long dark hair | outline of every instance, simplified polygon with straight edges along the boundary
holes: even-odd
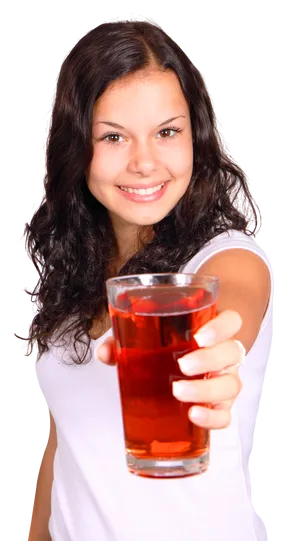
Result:
[[[152,272],[175,272],[197,252],[202,246],[219,233],[232,229],[244,231],[247,235],[254,235],[258,224],[255,205],[248,188],[245,174],[226,153],[217,130],[213,107],[202,77],[199,72],[179,46],[156,24],[145,21],[121,21],[102,24],[83,37],[64,60],[59,74],[46,155],[45,195],[41,205],[25,228],[26,248],[39,274],[38,283],[32,292],[27,291],[37,306],[37,313],[31,324],[28,339],[28,355],[32,352],[33,345],[37,341],[39,354],[47,350],[50,343],[72,336],[72,359],[76,364],[90,360],[90,341],[89,332],[95,319],[107,309],[105,281],[109,276],[110,260],[116,249],[116,240],[106,208],[94,198],[87,187],[85,175],[92,158],[92,118],[94,104],[112,81],[153,65],[162,70],[172,70],[176,73],[190,110],[193,138],[194,161],[191,181],[184,195],[172,211],[162,220],[154,225],[152,239],[141,247],[118,273],[125,274]]]

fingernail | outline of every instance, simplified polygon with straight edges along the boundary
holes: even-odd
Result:
[[[100,359],[104,361],[107,361],[108,359],[108,354],[107,347],[103,345],[99,345],[96,350],[96,356]]]
[[[187,383],[182,381],[177,381],[172,383],[172,387],[173,395],[177,398],[182,398],[182,397],[187,395],[190,390],[189,386],[185,384]]]
[[[204,410],[204,409],[198,406],[193,406],[189,411],[189,415],[190,419],[194,421],[201,422],[206,421],[207,417],[207,413]]]
[[[182,372],[188,375],[192,375],[197,373],[199,370],[199,366],[200,362],[195,360],[193,357],[185,356],[187,357],[180,358],[178,359],[178,363]]]
[[[238,347],[239,347],[241,354],[241,359],[238,364],[239,365],[243,364],[245,360],[246,354],[246,350],[244,346],[241,341],[237,340],[234,340]]]
[[[247,355],[246,354],[246,350],[244,346],[241,341],[237,340],[235,340],[235,342],[238,346],[243,356]]]
[[[199,347],[204,347],[211,346],[215,344],[216,336],[215,331],[209,328],[205,328],[198,330],[194,337]]]

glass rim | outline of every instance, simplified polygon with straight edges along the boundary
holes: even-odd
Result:
[[[123,280],[125,281],[128,279],[137,278],[141,276],[154,276],[152,277],[161,276],[183,276],[192,277],[196,280],[206,280],[212,283],[219,283],[220,280],[218,276],[214,275],[206,274],[202,275],[198,275],[194,273],[183,273],[185,272],[179,273],[171,273],[147,273],[127,275],[118,276],[109,278],[105,282],[107,286],[113,285],[117,285],[117,283]],[[149,287],[148,285],[144,287]]]

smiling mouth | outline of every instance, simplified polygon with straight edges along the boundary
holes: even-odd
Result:
[[[164,182],[154,187],[148,188],[138,188],[140,189],[133,188],[129,188],[121,186],[118,186],[121,190],[126,192],[129,193],[140,195],[151,195],[159,191],[163,188],[166,183],[167,182]]]

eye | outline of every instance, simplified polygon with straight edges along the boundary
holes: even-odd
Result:
[[[175,135],[174,135],[167,137],[163,137],[163,139],[169,138],[173,138],[176,137],[177,133],[178,133],[182,130],[180,128],[172,127],[167,127],[169,128],[165,128],[158,133],[169,132],[173,132],[171,131],[175,132]]]
[[[121,134],[115,133],[108,133],[101,138],[101,142],[102,140],[108,144],[117,145],[121,143],[123,141],[117,140],[115,139],[122,138]],[[161,130],[160,130],[159,134],[166,133],[174,132],[174,135],[170,135],[166,137],[162,137],[162,139],[170,139],[175,138],[178,133],[182,131],[180,128],[174,127],[168,127]],[[111,138],[115,138],[112,141]]]
[[[104,141],[109,144],[115,144],[113,145],[120,144],[120,141],[113,140],[109,140],[109,138],[115,137],[113,138],[118,138],[122,137],[122,136],[116,133],[112,133],[108,134],[102,138],[101,137],[101,141]]]

